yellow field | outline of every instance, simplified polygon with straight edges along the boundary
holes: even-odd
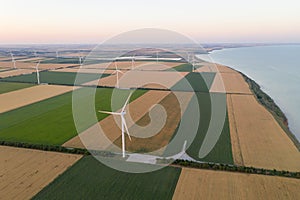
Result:
[[[79,64],[44,64],[42,62],[39,66],[39,69],[51,69],[62,68],[70,66],[76,66]],[[31,62],[20,62],[16,61],[16,67],[19,69],[26,69],[33,68],[37,65],[36,64],[35,62],[29,63]],[[5,67],[12,68],[13,66],[12,62],[1,62],[0,60],[0,67]]]
[[[226,200],[243,199],[256,200],[293,199],[300,199],[300,191],[299,193],[300,180],[296,179],[280,177],[276,177],[261,175],[247,174],[207,170],[183,168],[173,197],[174,200],[189,199],[215,199],[217,200],[222,199]]]
[[[293,143],[270,113],[260,104],[257,101],[253,95],[240,95],[232,94],[228,96],[229,102],[233,105],[228,106],[229,120],[232,125],[231,127],[236,127],[237,137],[233,139],[233,143],[239,143],[240,150],[234,150],[235,154],[240,151],[241,153],[244,165],[270,169],[276,169],[294,171],[300,171],[300,153]],[[234,157],[239,154],[240,153],[234,155]],[[235,142],[236,139],[239,142]]]
[[[11,70],[2,72],[0,70],[0,78],[3,78],[12,76],[16,76],[26,74],[32,74],[30,73],[37,71],[34,69],[13,69],[15,70]]]
[[[75,155],[59,153],[17,148],[0,146],[0,195],[1,193],[0,199],[29,199],[32,197],[54,180],[57,176],[61,174],[68,168],[72,165],[82,157],[81,155]]]
[[[27,105],[46,99],[55,96],[68,92],[73,90],[73,87],[69,86],[44,85],[39,85],[27,88],[6,93],[2,94],[0,94],[0,113],[1,113],[21,107]]]

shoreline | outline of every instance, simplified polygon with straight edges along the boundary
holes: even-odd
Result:
[[[291,140],[295,146],[298,150],[300,153],[300,142],[292,132],[289,127],[288,119],[285,114],[270,96],[262,90],[260,85],[243,73],[231,67],[227,66],[225,66],[233,70],[242,75],[242,76],[247,84],[248,84],[251,91],[255,97],[257,101],[269,111],[275,119],[280,126]]]

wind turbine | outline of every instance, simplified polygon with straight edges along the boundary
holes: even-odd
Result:
[[[116,74],[117,80],[117,88],[119,88],[119,73],[124,74],[124,73],[117,68],[116,60],[115,62],[114,60],[115,70],[112,74]]]
[[[82,67],[82,61],[83,57],[79,56],[78,55],[80,67]]]
[[[121,117],[121,129],[122,133],[121,131],[122,141],[122,155],[124,159],[125,157],[125,135],[124,133],[126,132],[131,142],[131,139],[126,122],[124,117],[126,113],[126,110],[125,110],[128,103],[132,94],[132,92],[131,92],[128,97],[125,103],[120,112],[113,112],[103,111],[99,111],[97,112],[108,114],[116,115]]]
[[[131,69],[134,69],[135,57],[135,55],[133,55],[132,58],[132,64]]]
[[[56,51],[56,57],[58,60],[59,56],[58,51]]]
[[[192,59],[192,72],[196,71],[195,70],[195,56],[193,54]]]
[[[158,64],[158,50],[156,53],[156,60]]]
[[[15,60],[12,52],[10,52],[11,58],[13,64],[13,68],[16,69],[16,61]]]
[[[37,78],[37,82],[39,86],[40,84],[40,80],[39,71],[38,67],[40,63],[40,62],[39,60],[35,68],[36,70]]]

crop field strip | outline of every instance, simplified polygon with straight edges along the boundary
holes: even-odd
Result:
[[[46,85],[38,85],[30,87],[19,90],[13,91],[8,93],[0,94],[0,102],[1,100],[0,109],[0,113],[8,112],[9,111],[34,103],[65,93],[71,91],[76,88],[70,86],[66,86]],[[7,85],[12,84],[17,84],[22,85],[22,83],[7,83]],[[31,85],[29,84],[23,84],[26,86]]]
[[[293,143],[274,118],[261,104],[259,104],[253,95],[241,95],[231,94],[230,97],[232,101],[232,109],[227,111],[235,118],[232,118],[230,123],[236,124],[238,140],[240,145],[240,152],[242,156],[244,165],[271,169],[294,171],[300,171],[300,153]]]
[[[30,199],[36,194],[43,188],[53,181],[56,177],[62,173],[82,157],[81,155],[76,155],[41,151],[28,149],[24,149],[9,147],[0,146],[0,187],[1,199]]]
[[[63,85],[74,85],[76,79],[77,73],[69,72],[62,72],[46,71],[42,71],[38,74],[40,74],[40,79],[41,83],[45,83]],[[9,77],[1,79],[0,80],[10,82],[14,82],[33,83],[37,83],[36,73],[35,72],[33,73],[24,75]],[[76,83],[78,84],[82,84],[85,82],[87,82],[95,80],[99,78],[99,74],[83,73],[80,74],[81,81],[78,80]],[[110,75],[108,74],[103,74],[102,73],[101,78],[108,76]]]
[[[251,174],[252,175],[247,174],[228,172],[186,168],[182,168],[181,174],[173,197],[174,200],[187,199],[200,199],[204,198],[209,199],[257,199],[259,196],[259,199],[299,199],[300,195],[299,190],[300,180],[282,177],[276,177]]]
[[[149,152],[153,152],[157,151],[156,154],[162,154],[165,146],[170,142],[177,127],[179,125],[182,114],[184,112],[187,105],[192,97],[192,93],[177,92],[177,94],[171,93],[159,102],[157,103],[163,106],[166,112],[166,121],[164,125],[156,134],[157,127],[152,124],[158,123],[164,120],[157,115],[153,122],[151,120],[148,113],[138,120],[134,126],[129,128],[131,134],[131,142],[126,135],[125,143],[126,141],[126,147],[129,152],[140,152],[144,153]],[[114,142],[115,145],[121,147],[121,136],[116,140]],[[151,132],[150,133],[154,132],[156,135],[149,137],[143,134]],[[142,130],[139,126],[145,127],[150,124],[152,123],[149,128],[150,129]],[[178,101],[177,96],[181,100],[181,105]],[[180,109],[180,105],[181,106],[183,110]]]
[[[180,174],[181,168],[167,167],[160,170],[148,173],[140,173],[134,174],[121,172],[108,167],[104,165],[91,156],[86,156],[76,163],[64,173],[55,180],[35,196],[33,199],[82,199],[88,197],[92,199],[172,199],[173,194]],[[143,164],[134,164],[137,165],[143,166]]]
[[[39,69],[43,70],[50,69],[64,68],[65,67],[75,66],[79,65],[77,60],[77,63],[75,64],[62,64],[54,63],[44,64],[42,61],[41,64],[39,65]],[[35,62],[21,62],[16,60],[16,67],[19,69],[27,69],[35,67],[37,63]],[[12,62],[11,61],[7,62],[0,61],[0,67],[12,68],[13,66]]]
[[[72,112],[72,91],[64,94],[54,97],[23,107],[4,113],[0,114],[0,140],[8,141],[23,142],[38,144],[60,145],[77,135],[77,132],[74,124]],[[98,88],[96,94],[96,110],[110,110],[110,100],[113,89]],[[137,90],[130,99],[133,100],[144,94],[146,91]],[[119,98],[124,100],[130,91],[119,91],[123,98]],[[98,121],[108,116],[97,112]],[[92,126],[91,122],[87,122],[85,129]],[[89,87],[84,89],[90,89]]]
[[[4,82],[0,82],[0,94],[1,94],[14,91],[30,87],[34,86],[33,84],[23,83],[12,83]]]

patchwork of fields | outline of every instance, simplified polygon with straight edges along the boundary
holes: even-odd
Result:
[[[52,69],[52,71],[40,71],[41,82],[50,84],[36,85],[36,74],[33,69],[28,69],[36,59],[22,57],[19,63],[24,69],[12,70],[9,62],[0,61],[0,141],[5,141],[66,147],[70,149],[75,148],[86,148],[120,153],[121,141],[120,119],[110,115],[96,112],[100,110],[111,111],[119,111],[130,92],[129,88],[144,88],[135,90],[130,100],[125,118],[128,125],[132,140],[125,136],[127,153],[146,153],[154,151],[151,155],[168,157],[183,151],[188,158],[195,161],[218,163],[282,170],[300,171],[300,153],[269,112],[259,104],[241,75],[233,70],[221,65],[217,65],[219,72],[214,71],[211,63],[203,63],[197,66],[196,73],[191,72],[193,65],[176,62],[135,62],[134,66],[140,69],[120,76],[120,85],[123,89],[115,88],[117,76],[112,74],[115,66],[111,63],[108,70],[101,69],[102,76],[99,81],[99,68],[106,67],[108,63],[91,63],[84,68],[85,73],[80,74],[85,81],[77,82],[81,87],[73,87],[78,67],[78,58],[44,59],[41,63],[41,69]],[[28,199],[34,197],[33,199],[82,199],[87,197],[97,199],[197,199],[202,197],[218,199],[254,198],[259,194],[264,199],[287,198],[296,199],[300,198],[297,191],[300,182],[296,179],[229,172],[217,172],[209,170],[192,169],[170,166],[154,172],[139,174],[124,173],[105,166],[91,156],[76,155],[0,146],[0,171],[0,194],[5,193],[3,199]],[[210,123],[212,108],[212,97],[227,104],[226,118],[220,136],[211,152],[203,158],[199,158],[199,150],[204,143]],[[79,109],[83,116],[95,115],[96,121],[90,121],[83,117],[80,122],[81,128],[75,127],[72,103],[72,92],[74,88],[84,105]],[[133,66],[131,61],[118,61],[118,68],[125,72]],[[119,164],[137,165],[141,168],[147,164],[128,162],[117,158]],[[85,107],[85,101],[92,98],[96,101],[93,109]],[[104,130],[106,138],[96,137],[99,126]],[[112,109],[111,100],[114,92],[116,93],[115,105]],[[96,90],[94,96],[85,92]],[[154,136],[149,136],[149,132],[156,132]],[[96,89],[88,86],[99,86]],[[198,127],[192,132],[192,127]],[[179,138],[174,144],[174,138]],[[183,149],[186,143],[187,148]]]

